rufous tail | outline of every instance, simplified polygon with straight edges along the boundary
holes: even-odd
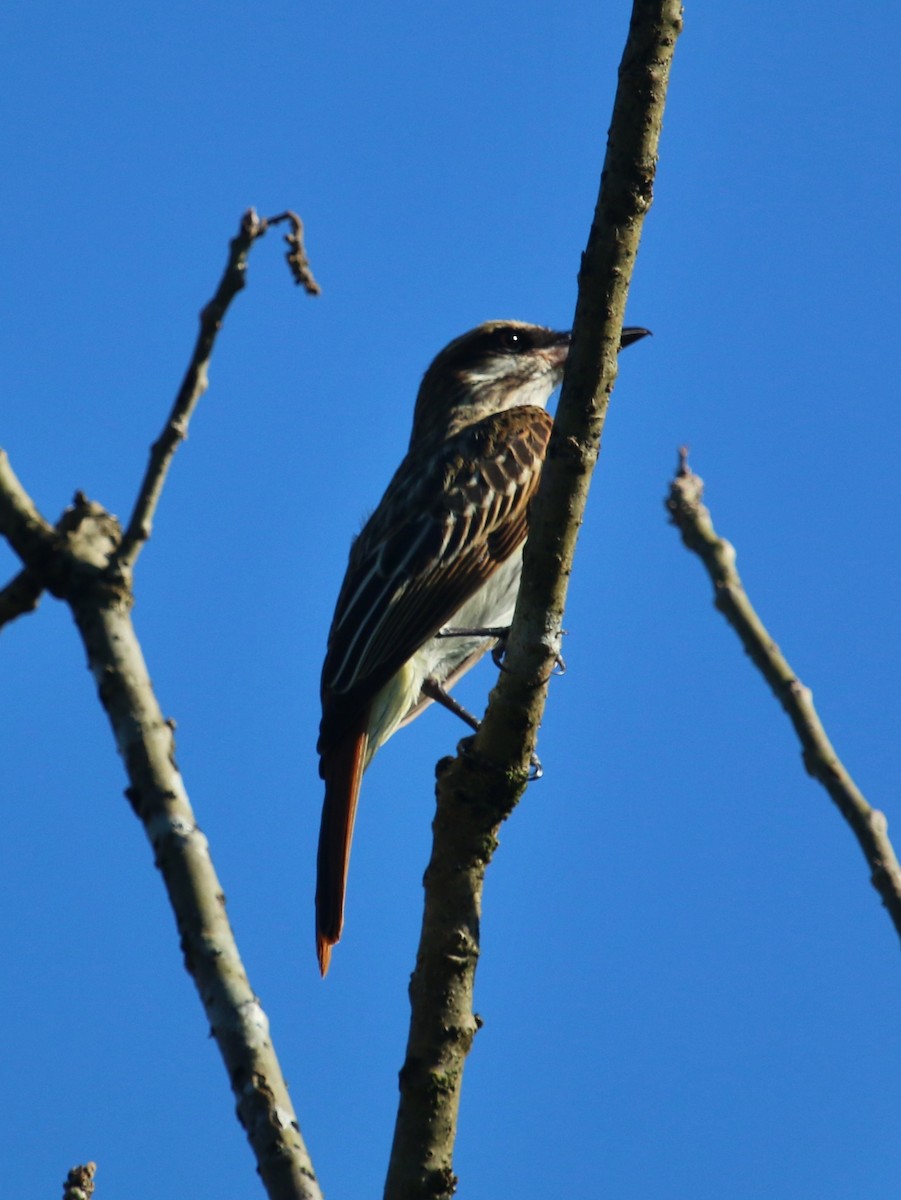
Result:
[[[322,810],[317,859],[316,916],[316,933],[317,953],[321,975],[325,976],[328,970],[333,945],[338,942],[342,930],[348,867],[357,804],[368,738],[365,731],[353,731],[323,757],[320,772],[325,781],[325,797]]]

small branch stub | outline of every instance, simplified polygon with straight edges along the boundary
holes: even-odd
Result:
[[[64,1185],[63,1200],[90,1200],[94,1192],[94,1181],[97,1169],[96,1163],[88,1161],[88,1163],[74,1167],[69,1171]]]

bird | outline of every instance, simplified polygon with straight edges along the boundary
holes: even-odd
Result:
[[[321,680],[322,717],[318,745],[321,777],[325,786],[317,856],[316,941],[320,975],[327,974],[333,947],[341,937],[351,842],[362,776],[379,747],[435,700],[478,725],[448,694],[454,683],[497,643],[497,634],[511,623],[519,586],[530,502],[536,490],[553,423],[545,407],[563,375],[571,334],[517,321],[485,322],[448,343],[427,368],[416,397],[409,448],[379,503],[352,544],[329,635]],[[640,327],[624,327],[620,346],[627,346],[650,332]]]

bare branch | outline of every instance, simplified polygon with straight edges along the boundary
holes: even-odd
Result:
[[[174,755],[173,722],[163,719],[127,608],[117,603],[98,603],[98,595],[77,595],[70,602],[104,706],[129,777],[128,797],[145,830],[174,909],[186,967],[194,980],[231,1081],[238,1117],[256,1154],[260,1173],[271,1200],[320,1200],[321,1195],[270,1036],[267,1017],[247,978],[225,909],[224,893],[213,866],[207,841],[197,824]]]
[[[78,492],[55,529],[42,517],[13,471],[5,454],[0,450],[0,532],[19,555],[34,582],[69,604],[86,648],[88,661],[129,778],[128,799],[144,826],[174,910],[187,969],[193,978],[229,1076],[239,1119],[251,1143],[270,1200],[321,1200],[321,1194],[269,1033],[268,1019],[247,978],[226,913],[224,898],[206,840],[197,825],[174,755],[173,723],[163,718],[131,620],[131,567],[148,532],[171,459],[205,384],[206,365],[227,305],[242,285],[248,249],[267,225],[248,212],[231,247],[230,262],[216,295],[203,312],[197,348],[169,422],[151,454],[151,461],[125,539],[114,516]]]
[[[39,512],[13,470],[6,453],[0,448],[0,534],[6,538],[12,548],[26,565],[34,567],[38,573],[53,560],[60,546],[60,541],[54,528]]]
[[[499,827],[524,791],[548,685],[559,652],[561,621],[575,545],[613,383],[627,292],[644,217],[649,208],[670,65],[682,21],[679,0],[635,0],[623,58],[598,201],[581,269],[572,343],[553,435],[533,511],[520,593],[502,672],[479,732],[465,743],[457,758],[439,763],[432,857],[426,875],[426,903],[418,957],[410,988],[412,1012],[406,1059],[400,1078],[401,1098],[385,1194],[390,1200],[449,1197],[455,1188],[452,1154],[464,1061],[477,1027],[472,1005],[483,879]]]
[[[253,209],[248,209],[242,218],[238,234],[231,242],[227,264],[215,294],[200,314],[200,329],[191,360],[170,414],[161,434],[151,448],[150,458],[133,511],[116,557],[117,564],[126,577],[131,571],[144,544],[151,536],[153,520],[172,459],[179,445],[187,436],[190,419],[208,384],[208,366],[219,330],[232,300],[245,285],[249,253],[254,242],[264,235],[270,225],[287,221],[292,222],[293,232],[286,239],[290,247],[287,259],[295,281],[304,284],[309,295],[320,292],[307,263],[302,242],[302,223],[295,213],[287,211],[271,219],[260,219]]]
[[[43,588],[33,573],[26,568],[14,577],[0,592],[0,631],[7,624],[37,609]]]
[[[0,449],[0,531],[23,562],[25,569],[0,594],[0,625],[23,612],[35,607],[41,591],[46,588],[59,598],[64,598],[75,577],[88,572],[94,575],[108,567],[110,550],[118,546],[121,535],[117,520],[98,505],[93,506],[80,492],[76,493],[72,506],[66,509],[55,528],[41,515],[15,474],[5,452]],[[102,533],[100,521],[89,527],[86,536],[79,534],[86,510],[95,515],[103,513]],[[8,605],[10,616],[2,618],[2,603]]]
[[[715,605],[735,630],[747,652],[791,720],[802,747],[805,770],[825,788],[854,833],[872,872],[871,881],[880,895],[897,932],[901,937],[901,869],[888,835],[885,815],[869,805],[834,751],[815,709],[811,691],[801,683],[752,606],[736,568],[736,552],[730,543],[716,534],[708,509],[702,504],[703,482],[688,466],[687,450],[680,450],[680,464],[665,504],[687,547],[699,556],[714,586]]]
[[[130,617],[133,596],[118,570],[115,555],[121,538],[117,521],[100,505],[79,494],[60,520],[59,533],[43,520],[0,451],[0,528],[41,583],[70,605],[129,780],[128,797],[150,841],[175,914],[186,965],[195,982],[235,1096],[238,1116],[255,1152],[259,1171],[271,1200],[321,1200],[321,1195],[270,1037],[267,1017],[247,978],[226,912],[223,892],[212,863],[207,842],[198,826],[174,757],[173,723],[162,716]]]

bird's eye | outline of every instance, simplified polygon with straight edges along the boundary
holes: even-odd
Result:
[[[528,345],[528,341],[521,330],[507,328],[499,331],[498,341],[498,345],[501,350],[510,353],[518,353],[527,349]]]

